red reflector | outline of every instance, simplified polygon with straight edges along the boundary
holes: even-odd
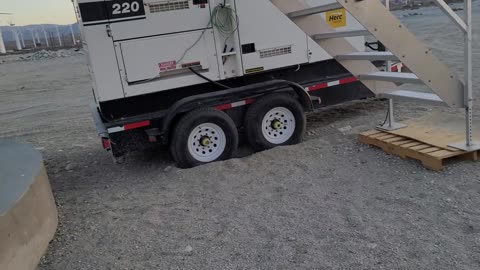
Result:
[[[109,138],[102,138],[102,144],[104,149],[109,150],[111,149],[111,142]]]
[[[313,91],[322,89],[327,88],[328,88],[328,83],[323,83],[309,87],[309,91]]]
[[[134,129],[142,127],[148,126],[150,125],[150,121],[149,120],[145,120],[147,121],[138,122],[124,125],[124,129],[127,130]]]
[[[340,82],[340,84],[345,84],[355,82],[359,80],[355,77],[351,77],[349,78],[341,79]]]
[[[245,100],[246,105],[253,104],[255,101],[255,99],[249,99]]]
[[[223,104],[225,105],[221,105],[214,107],[218,110],[222,110],[220,111],[231,109],[232,107],[232,105],[230,104]]]

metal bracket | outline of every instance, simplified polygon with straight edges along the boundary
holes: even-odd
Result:
[[[400,129],[407,127],[407,125],[395,122],[394,115],[394,110],[393,105],[394,107],[393,100],[391,99],[389,99],[388,116],[388,122],[383,125],[378,126],[377,129],[378,129],[382,131],[392,131]]]
[[[387,123],[384,125],[378,126],[377,129],[381,131],[392,131],[402,129],[407,127],[407,125],[399,123]]]
[[[466,142],[462,142],[451,144],[448,146],[451,147],[468,152],[472,152],[480,150],[480,142],[478,141],[472,141],[469,146]]]

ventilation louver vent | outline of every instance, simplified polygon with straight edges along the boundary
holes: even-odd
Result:
[[[279,47],[270,49],[262,50],[258,51],[260,52],[260,58],[266,58],[283,55],[290,54],[292,53],[292,46],[286,46],[282,47]]]
[[[149,5],[150,13],[156,13],[177,10],[189,9],[189,1],[162,1],[164,2],[160,2],[150,3]]]

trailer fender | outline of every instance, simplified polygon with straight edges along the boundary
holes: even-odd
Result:
[[[202,107],[213,107],[225,103],[225,99],[244,99],[261,96],[265,94],[277,91],[293,90],[297,96],[298,99],[306,111],[313,111],[313,104],[307,90],[299,84],[294,82],[283,80],[272,80],[268,81],[219,91],[215,92],[191,96],[182,99],[173,104],[168,110],[167,114],[162,123],[161,132],[164,135],[162,139],[165,143],[168,142],[168,138],[169,130],[171,129],[173,120],[180,114]]]

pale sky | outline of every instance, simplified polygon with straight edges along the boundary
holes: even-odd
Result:
[[[16,25],[43,24],[72,24],[76,21],[71,0],[0,0],[0,13],[4,12],[13,13],[13,20]],[[9,18],[8,16],[0,16],[0,25],[5,25]]]

